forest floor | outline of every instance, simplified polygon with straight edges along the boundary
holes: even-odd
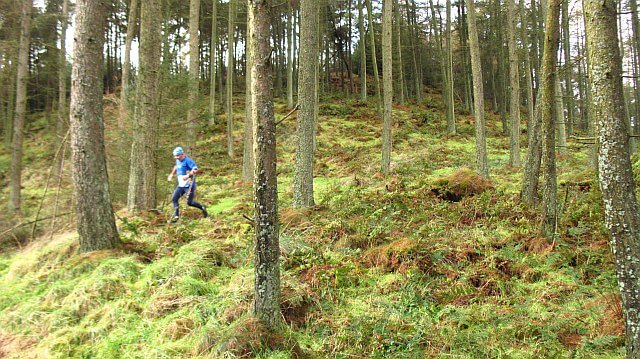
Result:
[[[291,210],[296,119],[286,119],[278,128],[278,177],[282,288],[281,309],[288,327],[285,340],[270,349],[254,338],[248,316],[253,294],[253,229],[243,215],[253,217],[252,186],[241,182],[241,154],[231,159],[226,154],[223,115],[215,126],[202,128],[194,158],[205,173],[198,178],[198,200],[208,206],[210,217],[202,220],[198,210],[183,209],[183,218],[175,225],[166,225],[171,209],[168,197],[174,185],[160,181],[160,213],[134,216],[123,210],[116,211],[124,249],[77,255],[78,240],[69,217],[54,234],[40,229],[40,237],[19,248],[10,241],[28,237],[29,228],[5,241],[0,260],[0,357],[80,357],[111,358],[233,357],[287,358],[293,356],[294,341],[308,357],[345,358],[557,358],[624,358],[622,313],[606,233],[603,226],[601,200],[593,172],[588,169],[586,148],[570,141],[567,155],[558,157],[560,218],[556,241],[541,239],[536,211],[525,207],[518,200],[522,169],[508,167],[509,140],[502,133],[498,115],[487,114],[490,182],[474,176],[474,131],[472,115],[457,115],[458,135],[446,136],[446,122],[440,95],[430,93],[421,105],[394,106],[392,173],[385,177],[380,172],[382,121],[377,117],[375,107],[353,99],[329,98],[321,100],[314,183],[316,207],[309,210]],[[53,156],[51,135],[34,135],[25,151],[25,216],[32,219],[44,193],[45,169]],[[167,126],[186,112],[176,103],[166,103],[161,147],[167,157],[158,178],[162,179],[172,165],[171,148],[178,144]],[[121,208],[128,167],[114,142],[108,142],[116,209]],[[238,98],[236,118],[236,153],[241,153],[243,102]],[[6,149],[0,157],[1,181],[8,183],[8,155]],[[66,180],[59,200],[63,209],[72,202]],[[108,116],[117,110],[107,101],[107,136],[116,132]],[[278,119],[288,111],[280,101],[275,105]],[[46,200],[44,208],[50,208],[53,199]],[[6,186],[1,195],[8,198]]]

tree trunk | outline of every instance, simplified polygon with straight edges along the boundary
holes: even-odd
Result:
[[[62,141],[65,135],[68,118],[66,89],[67,79],[66,43],[66,34],[68,22],[68,0],[63,0],[61,20],[60,45],[59,56],[58,81],[58,113],[56,125],[56,137],[59,143]],[[59,177],[61,172],[62,158],[60,155],[55,161],[53,177],[55,178]]]
[[[76,13],[71,90],[70,121],[71,131],[72,171],[80,246],[80,252],[114,248],[119,242],[109,190],[104,142],[103,115],[102,101],[103,97],[102,72],[105,16],[104,2],[99,0],[77,0],[76,5]]]
[[[252,183],[254,174],[253,141],[253,120],[251,110],[252,93],[251,92],[251,70],[253,63],[252,51],[254,48],[254,44],[246,44],[245,51],[246,62],[245,85],[245,110],[244,133],[243,156],[242,178],[244,182]],[[251,11],[247,11],[247,33],[246,38],[247,42],[250,42],[252,37],[251,33],[252,29],[250,25],[251,23]]]
[[[474,0],[466,0],[468,11],[467,21],[469,36],[469,45],[473,78],[473,86],[475,114],[476,160],[476,170],[481,176],[488,177],[489,173],[486,143],[486,132],[484,116],[484,101],[482,73],[481,65],[480,50],[475,15]]]
[[[404,76],[402,54],[401,31],[401,21],[400,8],[398,3],[394,3],[394,30],[396,37],[397,63],[398,75],[398,101],[400,105],[405,105],[404,82]]]
[[[393,4],[392,0],[384,0],[383,6],[382,29],[382,41],[384,96],[383,119],[382,144],[382,159],[381,170],[383,174],[388,174],[390,170],[390,162],[392,147],[392,127],[393,123],[392,114],[393,86],[392,67],[393,69],[392,54],[392,10]]]
[[[567,144],[566,125],[566,121],[564,114],[563,94],[560,82],[559,76],[556,76],[555,91],[555,109],[558,138],[557,143],[558,149],[558,153],[562,156],[567,156]]]
[[[529,120],[528,132],[529,130],[527,153],[523,176],[522,187],[520,198],[526,204],[531,206],[537,204],[539,200],[539,179],[541,166],[542,150],[542,138],[541,134],[542,124],[540,112],[541,103],[541,92],[538,92],[536,104],[532,115]]]
[[[360,37],[360,68],[360,72],[359,74],[361,86],[361,100],[366,103],[367,99],[367,76],[366,45],[366,34],[364,29],[363,10],[364,4],[366,0],[362,0],[359,4],[358,8],[359,14],[358,22]]]
[[[11,178],[10,193],[9,210],[15,213],[20,212],[21,206],[21,193],[22,157],[24,132],[24,125],[26,113],[27,97],[27,80],[29,69],[29,61],[30,39],[31,22],[32,0],[23,0],[21,20],[21,27],[19,44],[16,89],[16,100],[14,116],[12,153],[11,160]]]
[[[288,108],[293,108],[294,104],[293,89],[293,49],[292,42],[294,41],[293,36],[293,10],[290,2],[288,2],[287,15],[287,104]]]
[[[446,68],[447,92],[446,91],[447,99],[447,133],[451,135],[456,133],[454,90],[453,67],[453,54],[451,16],[451,0],[446,0],[446,14],[447,18],[446,33],[446,46],[447,50],[446,55]]]
[[[534,106],[533,83],[529,50],[528,42],[528,37],[526,31],[526,18],[525,13],[524,0],[520,0],[519,7],[521,26],[520,37],[523,44],[523,53],[524,67],[526,82],[526,89],[527,107],[528,111],[527,116],[528,116],[527,131],[528,144],[532,143],[531,135],[533,131],[534,115]]]
[[[589,70],[589,80],[594,94],[592,106],[594,118],[598,119],[599,169],[599,177],[605,209],[605,224],[610,233],[610,238],[624,313],[626,354],[628,358],[640,358],[640,288],[638,280],[640,276],[640,209],[638,205],[631,166],[628,139],[629,133],[624,119],[623,104],[622,65],[616,35],[616,2],[611,0],[598,1],[585,0],[584,5],[588,46]]]
[[[574,98],[572,74],[573,69],[571,62],[570,36],[569,31],[569,14],[568,1],[562,1],[562,25],[563,39],[564,61],[564,75],[565,87],[564,96],[566,100],[567,115],[566,124],[566,130],[569,135],[573,135],[573,129],[575,105]]]
[[[162,35],[162,17],[162,0],[144,0],[141,5],[140,28],[140,67],[137,85],[138,102],[133,121],[133,141],[131,149],[131,155],[130,172],[127,205],[129,211],[150,210],[156,208],[156,168],[157,132],[159,121],[159,94],[160,66]]]
[[[557,180],[555,154],[555,117],[554,112],[557,52],[559,37],[559,16],[561,0],[548,0],[548,5],[546,13],[544,46],[542,63],[541,86],[542,95],[541,112],[544,131],[544,150],[543,157],[545,177],[545,183],[543,199],[543,211],[542,232],[545,237],[551,239],[555,236],[557,225]]]
[[[217,0],[212,0],[212,20],[210,55],[210,91],[209,112],[210,114],[209,123],[211,126],[215,125],[216,119],[216,67],[217,57],[216,53],[217,47]]]
[[[187,153],[194,154],[196,139],[197,115],[196,111],[199,94],[199,34],[200,0],[190,0],[189,23],[189,108],[187,114],[187,149]]]
[[[519,65],[516,42],[516,17],[515,0],[507,0],[507,9],[508,13],[507,18],[508,45],[509,51],[509,59],[510,91],[511,96],[510,101],[510,111],[510,165],[514,167],[521,167],[520,148],[520,87]]]
[[[318,6],[315,0],[301,0],[301,7],[300,50],[299,97],[300,106],[297,123],[297,140],[296,159],[294,177],[293,208],[308,208],[314,206],[313,189],[313,158],[315,130],[315,109],[317,85],[316,70],[318,59],[318,42],[316,24],[318,13]]]
[[[412,64],[414,83],[414,95],[417,102],[421,101],[421,88],[417,58],[417,44],[418,40],[417,35],[415,32],[415,28],[412,24],[411,17],[411,9],[408,0],[405,0],[405,8],[407,16],[407,20],[408,24],[411,28],[410,41],[410,46],[412,50]]]
[[[129,12],[127,20],[127,27],[124,54],[124,62],[122,70],[122,77],[120,109],[121,112],[119,118],[118,126],[120,129],[124,129],[124,119],[128,116],[130,89],[130,74],[131,66],[130,55],[132,42],[136,32],[136,24],[138,20],[138,0],[131,0],[129,6]],[[66,5],[68,0],[64,0]]]
[[[228,22],[228,38],[227,69],[226,86],[227,114],[227,152],[230,157],[234,158],[233,129],[233,84],[234,62],[234,43],[235,21],[235,4],[237,0],[229,0],[228,7],[229,5]]]
[[[269,41],[270,37],[271,2],[264,0],[250,0],[252,44],[254,48],[254,65],[252,69],[252,117],[256,119],[254,125],[255,161],[256,159],[254,186],[255,208],[255,295],[253,305],[253,314],[261,324],[269,328],[276,328],[283,323],[279,305],[280,289],[279,248],[278,200],[276,162],[276,128],[274,115],[272,85],[271,48]]]
[[[376,99],[376,106],[378,114],[380,114],[381,98],[381,88],[378,70],[376,50],[374,25],[372,17],[372,7],[371,0],[367,0],[367,12],[369,27],[371,47],[371,53],[373,72],[375,81]]]

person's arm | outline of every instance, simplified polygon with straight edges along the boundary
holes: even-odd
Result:
[[[188,175],[194,175],[200,173],[196,164],[193,160],[189,159],[188,166],[189,164],[190,171],[187,172]]]
[[[167,178],[168,181],[171,181],[174,174],[175,174],[176,170],[176,166],[174,165],[170,173]]]

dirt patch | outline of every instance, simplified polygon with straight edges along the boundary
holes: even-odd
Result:
[[[0,358],[8,357],[11,355],[16,355],[19,353],[18,357],[23,358],[37,358],[38,354],[26,349],[31,348],[37,344],[35,340],[20,336],[15,336],[5,332],[0,331]]]

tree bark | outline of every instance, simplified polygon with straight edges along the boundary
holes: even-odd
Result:
[[[394,3],[394,23],[395,25],[394,30],[396,37],[397,62],[398,76],[398,101],[400,105],[405,105],[404,82],[404,76],[402,54],[401,31],[401,21],[400,8],[398,3]]]
[[[71,90],[70,121],[71,131],[72,171],[80,246],[80,252],[114,248],[119,242],[109,189],[104,142],[103,115],[102,101],[103,95],[102,73],[105,15],[104,0],[78,0],[76,4],[76,13]]]
[[[519,65],[516,41],[516,15],[515,0],[507,0],[507,23],[509,58],[510,92],[510,156],[509,158],[511,167],[521,167],[520,148],[520,87]]]
[[[156,167],[157,134],[159,119],[159,94],[160,66],[162,35],[162,0],[144,0],[141,5],[140,28],[140,57],[139,76],[137,84],[138,102],[133,121],[133,140],[131,151],[130,175],[127,202],[128,211],[150,210],[156,207]]]
[[[68,22],[68,0],[63,0],[61,19],[60,45],[59,56],[58,81],[58,113],[56,125],[56,137],[58,141],[62,141],[65,135],[68,118],[66,89],[67,81],[66,41],[66,34]],[[62,155],[55,160],[53,177],[55,178],[60,177],[62,161]]]
[[[631,166],[629,148],[629,131],[624,117],[622,76],[622,63],[617,41],[616,2],[611,0],[585,0],[584,6],[588,46],[589,70],[589,81],[594,94],[592,105],[594,116],[598,121],[599,154],[598,159],[600,185],[604,202],[605,216],[605,224],[609,232],[624,313],[626,354],[628,358],[640,358],[640,208],[638,204]]]
[[[293,89],[293,49],[292,42],[294,41],[293,36],[293,10],[290,2],[288,2],[287,15],[287,106],[290,110],[294,106]]]
[[[315,0],[301,0],[301,19],[300,38],[301,44],[300,48],[299,99],[300,108],[298,113],[297,126],[297,144],[294,177],[293,208],[308,208],[314,206],[313,189],[313,160],[315,129],[315,109],[317,86],[316,68],[318,61],[318,42],[316,24],[318,13],[318,6]]]
[[[19,213],[21,208],[21,193],[22,157],[24,132],[24,125],[26,113],[27,97],[27,80],[29,69],[29,61],[30,39],[31,22],[32,0],[23,0],[22,7],[21,26],[18,55],[17,77],[16,84],[16,100],[14,116],[12,152],[11,161],[11,178],[10,193],[9,210],[15,213]]]
[[[559,16],[561,0],[548,0],[548,5],[546,13],[544,45],[542,62],[541,87],[542,94],[541,105],[541,111],[544,134],[543,157],[545,177],[545,184],[543,198],[543,211],[542,232],[544,236],[551,239],[555,236],[557,225],[557,180],[555,154],[555,108],[554,104],[555,100],[556,66],[559,36]]]
[[[120,108],[121,112],[118,125],[120,129],[124,129],[124,119],[128,116],[130,89],[130,76],[131,66],[130,55],[132,42],[136,32],[136,26],[138,19],[138,0],[131,0],[129,6],[129,11],[127,21],[127,27],[124,54],[124,62],[122,70],[122,82]],[[66,5],[68,0],[64,0]]]
[[[276,128],[274,114],[272,84],[273,79],[270,52],[271,54],[270,37],[271,2],[264,0],[250,0],[252,39],[251,43],[254,47],[254,64],[252,68],[252,117],[256,119],[254,126],[255,175],[254,184],[255,210],[255,295],[253,305],[253,314],[266,328],[275,328],[283,323],[279,305],[280,289],[279,248],[278,199],[276,165]]]
[[[384,86],[383,128],[382,135],[382,159],[381,170],[385,175],[389,173],[390,169],[390,163],[392,147],[392,127],[393,123],[392,114],[393,88],[393,83],[392,70],[393,66],[392,57],[392,12],[393,4],[392,0],[384,0],[383,6],[382,29],[383,78]]]
[[[210,55],[210,91],[209,112],[210,114],[209,123],[211,126],[215,125],[216,119],[216,65],[217,59],[216,55],[217,45],[217,0],[212,0],[212,20]]]
[[[568,1],[563,1],[562,6],[562,27],[563,39],[564,61],[564,75],[565,87],[564,96],[566,100],[567,115],[566,124],[565,126],[568,134],[573,135],[573,129],[575,105],[573,87],[572,74],[573,68],[571,62],[570,35],[569,32],[569,12]]]
[[[196,139],[197,115],[196,111],[199,92],[199,28],[200,6],[200,0],[190,0],[189,23],[189,108],[187,114],[187,149],[187,153],[194,154]]]
[[[453,67],[453,52],[451,18],[451,0],[446,0],[446,14],[447,18],[446,33],[446,46],[447,50],[446,55],[446,71],[447,87],[448,89],[446,93],[447,97],[447,133],[451,135],[456,133],[454,90]]]
[[[226,86],[227,114],[227,152],[230,157],[234,158],[233,129],[233,84],[234,62],[234,44],[235,22],[235,6],[237,0],[229,0],[228,7],[229,5],[228,22],[228,38],[227,69]]]
[[[489,173],[486,143],[486,132],[484,116],[484,98],[480,51],[476,23],[476,17],[475,13],[474,0],[466,0],[468,11],[467,21],[469,36],[469,46],[471,58],[471,63],[473,78],[473,86],[475,114],[476,160],[476,170],[481,176],[488,177]]]
[[[367,71],[366,48],[366,34],[364,28],[364,19],[363,10],[364,4],[366,0],[362,0],[359,4],[358,8],[359,14],[358,22],[360,37],[360,45],[359,45],[361,53],[360,58],[360,72],[359,74],[361,86],[361,100],[366,103],[367,99]]]
[[[246,52],[245,57],[246,57],[245,92],[245,110],[244,133],[243,156],[243,162],[242,177],[244,182],[252,183],[254,174],[253,141],[253,120],[251,110],[251,103],[252,99],[251,88],[251,71],[253,60],[252,51],[254,47],[252,44],[247,44],[245,48]],[[251,22],[251,11],[247,11],[247,33],[246,38],[247,42],[251,42],[251,26],[249,26]]]
[[[375,38],[375,34],[374,25],[372,17],[372,9],[371,0],[367,0],[367,13],[369,26],[370,38],[371,45],[370,46],[371,50],[371,54],[372,64],[375,83],[376,97],[376,106],[378,114],[380,114],[381,98],[381,88],[379,74],[378,70],[376,49]]]

